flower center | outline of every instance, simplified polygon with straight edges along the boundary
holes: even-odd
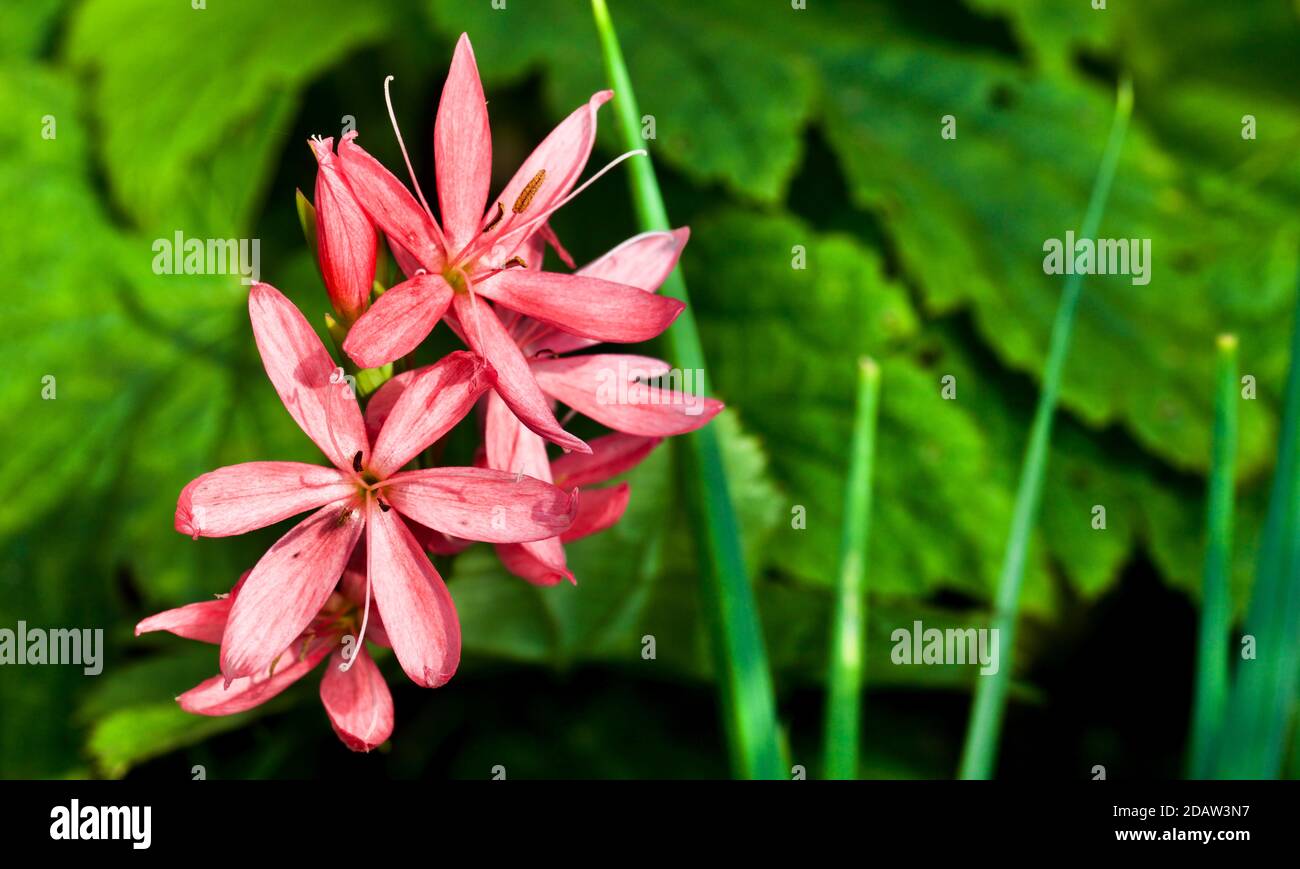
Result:
[[[464,295],[470,292],[471,282],[467,270],[473,266],[449,265],[443,270],[443,277],[456,294]]]

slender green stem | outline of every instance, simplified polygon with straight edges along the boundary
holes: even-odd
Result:
[[[829,659],[828,693],[825,723],[825,777],[829,779],[855,779],[858,771],[861,696],[863,684],[867,599],[864,581],[869,530],[874,452],[880,383],[880,368],[874,360],[866,358],[859,361],[857,400],[846,494],[840,565]]]
[[[1229,589],[1234,503],[1235,459],[1237,443],[1237,338],[1232,335],[1220,335],[1217,344],[1217,363],[1215,419],[1207,503],[1207,539],[1195,682],[1195,692],[1188,772],[1191,778],[1208,778],[1213,774],[1215,754],[1224,719],[1228,688],[1228,650],[1232,611]]]
[[[1082,286],[1082,275],[1076,271],[1067,277],[1051,333],[1049,350],[1038,402],[1023,463],[991,621],[1003,653],[1003,663],[995,673],[979,677],[960,768],[962,778],[989,778],[995,765],[1002,719],[1009,685],[1020,594],[1030,540],[1041,498],[1055,408]],[[1118,164],[1132,109],[1132,88],[1127,78],[1120,85],[1110,134],[1083,222],[1081,238],[1095,239]]]
[[[1282,425],[1278,441],[1278,455],[1269,506],[1259,548],[1258,563],[1243,639],[1249,638],[1249,647],[1244,646],[1237,664],[1216,763],[1219,778],[1273,778],[1280,774],[1290,725],[1297,703],[1300,670],[1300,295],[1298,291]]]
[[[680,438],[678,448],[688,489],[688,504],[702,563],[702,603],[709,626],[732,765],[737,775],[749,778],[787,778],[776,720],[772,680],[718,438],[712,425]],[[616,95],[612,105],[623,146],[628,150],[644,148],[639,110],[618,40],[604,0],[591,0],[608,76]],[[632,194],[639,223],[643,230],[668,230],[670,223],[650,158],[630,160]],[[690,304],[665,335],[672,359],[679,367],[694,372],[701,390],[707,388],[704,379],[705,359]],[[678,267],[663,284],[662,293],[689,303],[686,285]]]

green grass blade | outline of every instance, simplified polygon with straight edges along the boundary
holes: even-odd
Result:
[[[702,601],[709,626],[733,770],[745,778],[787,778],[776,719],[772,679],[719,444],[714,427],[708,426],[678,439],[691,514],[702,561]],[[612,105],[622,145],[630,150],[644,147],[639,110],[618,40],[604,0],[591,0],[609,80],[616,95]],[[665,282],[660,292],[689,304],[665,335],[674,364],[701,375],[705,370],[705,360],[680,266]],[[670,223],[650,158],[629,160],[632,194],[642,230],[668,230]]]
[[[1232,607],[1229,591],[1234,503],[1235,459],[1237,444],[1237,338],[1231,335],[1221,335],[1218,340],[1214,431],[1207,501],[1207,539],[1195,680],[1195,688],[1188,771],[1191,778],[1208,778],[1213,775],[1216,751],[1224,720],[1228,689],[1228,662]]]
[[[1054,413],[1082,284],[1082,275],[1076,272],[1067,277],[1053,326],[1040,395],[1031,428],[1016,495],[1011,528],[1000,573],[991,627],[997,630],[1003,657],[998,672],[978,678],[960,769],[962,778],[989,778],[994,768],[1010,676],[1019,601],[1030,539],[1041,497]],[[1080,238],[1096,238],[1119,160],[1132,108],[1132,86],[1126,78],[1120,85],[1111,130],[1080,233]]]
[[[1254,638],[1255,657],[1238,659],[1218,759],[1218,775],[1225,778],[1273,778],[1280,774],[1290,724],[1297,703],[1297,677],[1300,672],[1300,295],[1298,291],[1287,386],[1274,481],[1259,550],[1257,572],[1245,625],[1245,634]]]
[[[880,368],[873,359],[860,359],[855,422],[852,437],[839,575],[833,621],[825,731],[825,777],[829,779],[855,779],[858,771],[861,697],[863,677],[867,601],[864,581],[871,506],[871,487],[880,383]]]

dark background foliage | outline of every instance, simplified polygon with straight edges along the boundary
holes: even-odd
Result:
[[[1244,604],[1275,435],[1297,258],[1300,120],[1296,7],[1289,1],[1114,0],[1099,12],[1086,0],[907,2],[611,2],[643,110],[654,117],[653,153],[673,220],[693,229],[683,262],[724,415],[720,420],[793,761],[816,768],[830,585],[835,575],[855,358],[871,352],[885,368],[869,583],[872,591],[864,776],[937,777],[953,774],[969,701],[969,668],[891,666],[888,633],[921,617],[931,627],[983,620],[1009,520],[1012,490],[1060,284],[1041,270],[1042,242],[1077,228],[1099,160],[1119,71],[1133,74],[1138,109],[1101,235],[1153,239],[1152,283],[1102,278],[1086,284],[1029,576],[1002,774],[1083,778],[1099,762],[1116,778],[1179,774],[1188,721],[1215,334],[1235,330],[1259,399],[1242,402],[1237,603]],[[201,763],[210,777],[487,777],[498,763],[513,777],[719,776],[727,773],[696,597],[697,573],[671,452],[663,449],[631,475],[633,507],[619,527],[570,548],[579,586],[539,590],[506,576],[483,546],[440,565],[462,616],[466,657],[457,678],[435,693],[410,687],[389,658],[398,716],[393,742],[368,757],[347,753],[328,728],[311,678],[257,712],[220,720],[185,715],[170,698],[216,670],[215,650],[168,637],[131,637],[142,615],[226,590],[283,528],[228,540],[191,541],[171,530],[176,494],[197,473],[240,460],[316,458],[265,380],[250,336],[243,287],[231,277],[154,275],[154,238],[260,238],[263,278],[289,294],[318,326],[328,303],[296,221],[293,190],[314,187],[309,134],[336,135],[351,115],[365,147],[400,168],[380,89],[387,74],[418,175],[432,188],[431,128],[454,38],[470,33],[489,96],[497,187],[555,122],[605,83],[588,4],[579,0],[386,0],[209,0],[201,11],[184,0],[32,0],[0,7],[0,265],[8,276],[0,508],[0,626],[103,627],[107,644],[104,674],[90,679],[72,667],[0,668],[0,776],[184,776]],[[553,225],[581,263],[636,231],[618,170],[559,213]],[[614,156],[608,109],[595,160]],[[1241,138],[1245,114],[1257,117],[1258,139]],[[955,141],[938,135],[947,114],[958,119]],[[57,399],[41,398],[43,376],[57,377]],[[944,376],[956,377],[957,400],[940,398]],[[1106,530],[1092,528],[1093,506],[1107,507]],[[644,635],[656,637],[657,659],[641,658]]]

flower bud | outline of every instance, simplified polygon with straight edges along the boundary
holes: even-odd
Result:
[[[377,236],[373,226],[351,193],[336,164],[332,138],[313,138],[311,145],[318,161],[318,170],[315,193],[317,250],[321,271],[333,308],[345,324],[349,325],[362,315],[367,308],[375,277],[377,250]]]

